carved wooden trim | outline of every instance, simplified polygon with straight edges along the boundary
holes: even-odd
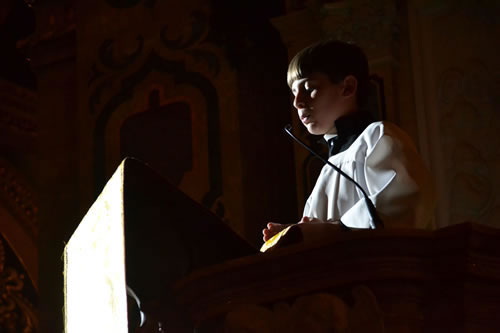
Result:
[[[430,161],[440,199],[440,208],[437,220],[442,226],[450,224],[457,220],[472,220],[498,227],[498,217],[500,213],[499,197],[495,189],[498,182],[498,154],[496,150],[498,139],[498,107],[499,103],[498,76],[496,55],[499,49],[496,40],[499,29],[494,19],[500,12],[500,8],[497,3],[489,2],[480,7],[471,1],[435,1],[413,0],[408,2],[408,14],[414,84],[415,103],[420,144],[423,157]]]
[[[500,247],[500,230],[469,223],[465,223],[433,232],[407,229],[370,230],[339,234],[337,239],[312,245],[297,245],[267,253],[234,260],[195,272],[177,284],[174,291],[178,299],[199,327],[223,321],[227,314],[241,306],[252,305],[269,309],[272,304],[283,302],[289,303],[302,296],[323,293],[338,295],[345,301],[349,296],[352,286],[365,285],[372,290],[380,305],[389,331],[397,331],[405,327],[444,327],[467,313],[471,322],[483,317],[482,327],[487,327],[496,321],[496,316],[488,316],[474,310],[476,304],[488,304],[489,309],[500,309],[500,302],[492,295],[500,295]],[[445,321],[435,318],[432,311],[447,311]],[[455,298],[467,297],[468,301],[457,304]],[[452,324],[460,326],[460,321]]]
[[[29,236],[30,236],[35,243],[37,241],[39,229],[38,222],[38,212],[39,208],[38,201],[36,194],[24,179],[24,178],[10,163],[5,160],[0,158],[0,200],[7,205],[9,210],[19,221]]]
[[[30,282],[26,278],[26,274],[13,255],[12,251],[8,249],[8,245],[0,235],[0,330],[3,332],[16,332],[33,333],[37,332],[38,326],[38,317],[33,302],[36,302],[36,296]]]
[[[0,145],[6,147],[20,151],[31,152],[35,151],[36,142],[39,132],[36,117],[37,113],[37,96],[35,92],[3,80],[0,80]]]
[[[247,332],[274,332],[278,333],[319,332],[341,332],[348,333],[375,332],[380,333],[385,332],[382,313],[373,292],[365,286],[356,286],[352,291],[354,303],[351,307],[338,296],[330,293],[318,293],[302,296],[290,301],[281,301],[266,306],[251,304],[237,306],[228,312],[224,321],[224,332],[228,333]]]

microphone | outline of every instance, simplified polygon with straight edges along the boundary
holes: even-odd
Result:
[[[351,182],[361,191],[364,196],[365,202],[369,213],[371,218],[370,225],[370,229],[384,228],[383,222],[379,216],[373,203],[370,199],[366,192],[355,180],[345,173],[339,168],[327,160],[322,157],[311,148],[295,136],[292,132],[292,126],[288,123],[284,128],[285,132],[294,140],[311,153],[318,158],[325,164],[327,164],[340,174]],[[345,228],[349,228],[340,221]]]

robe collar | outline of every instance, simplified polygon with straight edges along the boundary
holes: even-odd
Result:
[[[348,149],[355,140],[364,130],[368,125],[374,121],[371,115],[366,111],[354,111],[342,116],[335,121],[335,126],[336,134],[325,134],[323,137],[327,142],[333,138],[338,137],[335,144],[339,146],[338,152]]]

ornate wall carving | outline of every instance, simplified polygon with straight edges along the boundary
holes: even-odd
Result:
[[[236,178],[222,178],[223,169],[238,170],[236,161],[221,158],[223,153],[237,158],[239,152],[238,147],[226,143],[227,135],[236,130],[237,116],[232,110],[237,109],[236,86],[230,84],[235,78],[222,54],[223,50],[210,40],[209,3],[202,1],[186,4],[180,1],[159,2],[155,1],[108,1],[98,4],[81,4],[82,23],[78,38],[82,45],[79,52],[79,76],[85,79],[80,88],[82,118],[86,124],[94,122],[92,137],[84,140],[95,182],[94,193],[98,193],[120,161],[120,130],[126,121],[139,114],[147,115],[149,96],[156,90],[161,110],[168,110],[168,104],[185,103],[188,107],[191,121],[192,143],[191,169],[186,169],[179,185],[184,192],[226,218],[232,213],[238,217],[241,213],[239,196],[231,196],[229,204],[223,194],[229,182],[235,183]],[[157,144],[159,159],[162,155],[161,145],[175,145],[176,141],[166,140]],[[162,162],[185,164],[180,154]],[[113,23],[113,27],[98,18],[106,17]],[[82,137],[88,136],[87,127],[82,125]],[[225,126],[230,131],[221,131],[221,126]],[[242,225],[234,227],[242,231]],[[166,126],[176,126],[175,122]]]
[[[373,1],[359,0],[357,1],[343,1],[326,4],[321,8],[322,26],[326,37],[355,42],[362,47],[367,54],[373,59],[384,57],[398,56],[398,52],[392,52],[397,49],[400,38],[400,16],[397,9],[395,1],[391,0]]]
[[[37,95],[30,90],[6,81],[0,80],[0,148],[18,155],[35,153],[39,132],[37,117]],[[26,179],[24,174],[3,156],[0,160],[0,200],[18,220],[29,236],[36,242],[38,231],[38,201],[36,193]],[[21,161],[26,157],[20,156]]]
[[[37,332],[38,324],[37,314],[35,310],[36,298],[36,294],[32,285],[19,261],[0,234],[0,331],[8,333],[15,333],[19,332],[28,333],[32,333]]]
[[[499,156],[498,146],[500,142],[498,135],[500,128],[500,119],[495,111],[500,109],[498,102],[500,90],[494,91],[496,75],[482,60],[466,59],[460,68],[449,68],[444,71],[439,82],[439,91],[438,100],[440,112],[440,131],[442,135],[441,147],[444,153],[445,166],[448,177],[446,184],[450,201],[449,211],[451,221],[468,220],[482,220],[485,224],[498,225],[498,214],[500,214],[499,198],[495,188],[500,183],[497,175]]]
[[[38,206],[36,194],[27,183],[18,171],[4,159],[0,158],[0,201],[5,204],[13,215],[17,217],[19,222],[35,243],[37,239],[39,229],[38,222]]]
[[[37,115],[36,105],[37,101],[36,94],[32,91],[4,80],[0,80],[0,128],[1,132],[0,137],[0,145],[6,148],[20,150],[26,152],[33,152],[35,149],[35,142],[38,136],[38,125],[36,121],[36,113]]]
[[[496,189],[500,182],[498,174],[499,156],[498,143],[500,98],[499,79],[500,69],[497,58],[498,48],[497,37],[500,32],[500,25],[492,18],[500,13],[500,7],[492,2],[478,5],[471,1],[454,2],[444,1],[412,1],[410,7],[410,20],[413,37],[412,54],[414,60],[415,88],[420,116],[421,145],[426,146],[431,157],[440,197],[438,222],[441,226],[471,220],[495,226],[499,226],[500,202]]]
[[[37,95],[33,91],[6,81],[0,81],[0,149],[3,153],[0,157],[0,229],[9,241],[26,268],[32,281],[37,281],[38,274],[37,261],[37,246],[39,230],[39,203],[38,194],[31,184],[35,175],[33,175],[33,164],[35,159],[33,155],[38,147],[39,133],[38,122]]]
[[[340,297],[326,293],[318,293],[299,297],[291,302],[281,302],[275,303],[270,306],[252,305],[239,306],[225,316],[224,332],[229,333],[245,332],[252,333],[261,333],[274,332],[278,333],[293,332],[309,332],[313,333],[326,332],[360,333],[365,332],[385,332],[382,313],[372,292],[367,287],[359,286],[353,289],[354,305],[349,307]]]

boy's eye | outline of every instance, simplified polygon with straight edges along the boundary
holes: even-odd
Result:
[[[307,82],[308,83],[304,84],[304,90],[307,92],[311,92],[315,90],[316,88],[315,86]]]
[[[318,88],[314,87],[308,86],[309,87],[305,87],[305,90],[306,92],[311,94],[311,95],[315,93],[317,89]]]

